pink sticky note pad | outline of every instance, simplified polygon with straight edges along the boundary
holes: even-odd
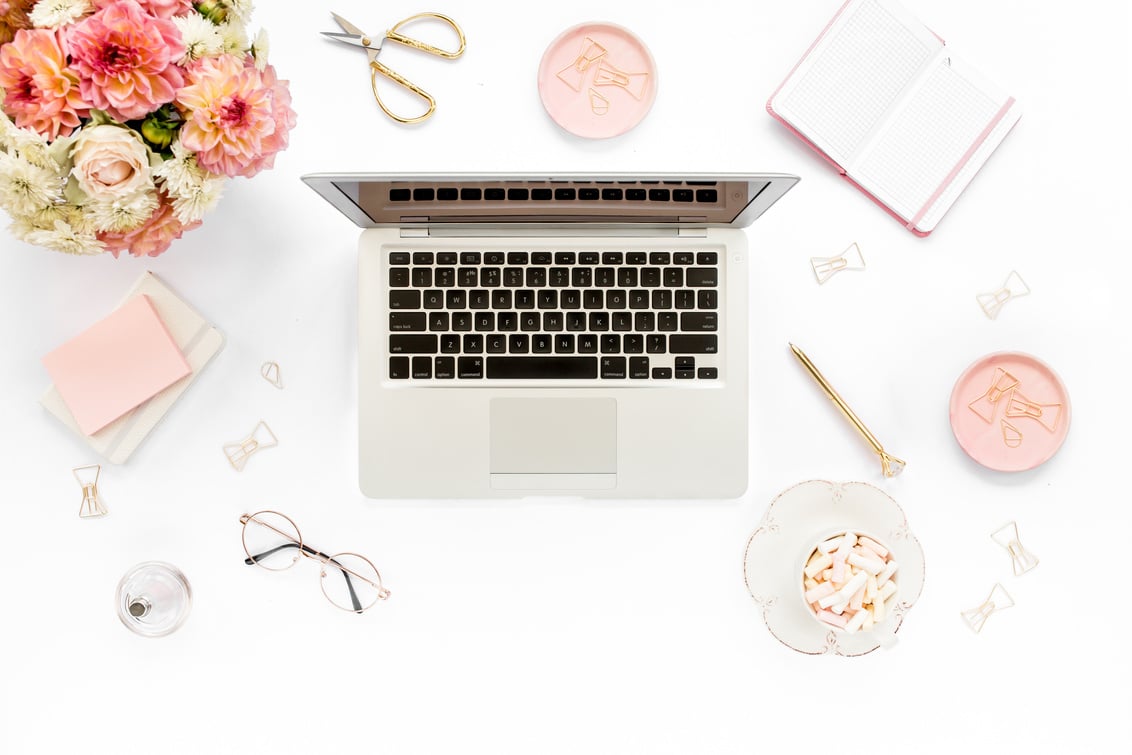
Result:
[[[1060,449],[1069,431],[1071,409],[1067,389],[1053,369],[1036,357],[1018,352],[1001,352],[988,355],[975,362],[957,380],[950,399],[950,420],[953,432],[961,448],[978,463],[993,470],[1010,472],[1031,470],[1048,460]]]
[[[83,433],[90,436],[193,371],[147,296],[139,294],[111,314],[43,358],[43,363]]]
[[[627,29],[611,23],[591,22],[568,29],[553,41],[544,53],[538,72],[538,88],[543,105],[553,120],[570,133],[587,138],[606,138],[619,135],[635,127],[650,110],[656,95],[656,65],[648,49],[640,39]]]

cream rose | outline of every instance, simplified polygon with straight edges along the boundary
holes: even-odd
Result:
[[[114,125],[99,125],[83,129],[75,138],[72,147],[73,175],[82,191],[90,198],[96,200],[112,200],[131,195],[140,190],[153,188],[148,148],[129,130]]]

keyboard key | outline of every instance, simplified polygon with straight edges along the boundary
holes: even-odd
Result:
[[[437,379],[453,379],[455,376],[455,366],[456,360],[452,357],[436,357],[434,364],[434,377]]]
[[[637,312],[634,317],[634,329],[639,332],[646,333],[656,330],[655,317],[655,313],[651,312]]]
[[[507,199],[510,201],[525,201],[529,199],[529,190],[525,188],[509,188],[507,191]]]
[[[593,309],[601,309],[604,305],[604,296],[602,291],[590,289],[583,292],[583,307],[588,310]]]
[[[536,334],[531,337],[531,352],[537,354],[542,354],[551,353],[553,349],[553,338],[548,334]]]
[[[396,312],[389,312],[390,323],[389,327],[390,331],[423,331],[427,329],[427,315],[423,312]]]
[[[675,292],[675,305],[677,309],[694,309],[696,304],[695,292],[688,289],[682,289]]]
[[[445,301],[444,293],[440,290],[432,289],[423,292],[422,299],[422,304],[425,309],[442,309]]]
[[[436,312],[429,315],[429,330],[435,332],[441,332],[450,330],[450,314],[447,312]]]
[[[509,252],[506,257],[508,265],[524,265],[529,264],[529,253],[525,252]]]
[[[623,352],[629,354],[639,354],[644,352],[644,336],[640,334],[626,334],[623,339]]]
[[[601,199],[608,201],[620,201],[623,197],[623,190],[618,188],[605,188],[601,190]]]
[[[709,331],[716,331],[718,328],[718,317],[716,312],[686,312],[680,314],[681,330],[686,332]]]
[[[700,367],[697,372],[697,377],[700,379],[709,380],[718,378],[718,369],[713,367],[709,368]]]
[[[561,309],[579,309],[581,306],[581,294],[576,290],[565,290],[561,293],[560,302]]]
[[[552,332],[562,331],[564,327],[564,317],[562,312],[546,312],[543,317],[543,329]]]
[[[453,252],[442,252],[436,254],[436,261],[438,265],[448,265],[450,266],[458,264],[458,254]]]
[[[647,192],[643,189],[626,189],[626,199],[632,201],[644,201],[647,197]]]
[[[601,377],[604,379],[625,379],[627,374],[626,371],[626,357],[603,357],[601,360]]]
[[[578,257],[578,263],[582,265],[596,265],[600,263],[600,255],[595,252],[581,252]]]
[[[501,334],[490,334],[485,339],[485,351],[489,354],[502,354],[507,352],[507,337]]]
[[[434,188],[415,188],[413,191],[413,200],[422,202],[429,201],[433,201],[435,194]]]
[[[458,377],[462,379],[477,379],[483,377],[483,358],[475,356],[458,357]]]
[[[468,306],[472,309],[488,309],[490,306],[490,296],[488,291],[480,289],[469,291]]]
[[[682,268],[674,267],[664,268],[663,276],[664,286],[672,288],[680,287],[684,285],[684,272]]]
[[[626,254],[626,263],[632,265],[643,265],[647,263],[647,254],[643,252],[630,252]]]
[[[434,264],[434,252],[414,252],[412,256],[413,265],[430,265]]]
[[[695,369],[695,357],[677,356],[674,360],[674,366],[677,370],[684,369]]]
[[[396,268],[391,268],[389,272],[389,285],[392,287],[408,287],[410,284],[410,268],[398,267]]]
[[[460,353],[461,339],[459,335],[452,333],[447,333],[440,336],[440,349],[441,353],[450,354]]]
[[[477,354],[483,352],[483,336],[480,334],[468,334],[463,336],[463,352],[466,354]]]
[[[462,309],[466,308],[467,292],[463,290],[451,290],[446,292],[445,299],[445,307],[450,310]]]
[[[648,309],[650,298],[647,290],[637,290],[629,291],[629,309]]]
[[[485,267],[480,269],[480,276],[479,285],[485,287],[499,287],[501,284],[501,269],[498,267]]]
[[[496,329],[502,332],[514,332],[518,330],[519,324],[519,315],[515,312],[498,312],[497,319]]]
[[[633,318],[631,313],[623,311],[611,312],[611,326],[613,331],[619,332],[632,331]]]
[[[452,315],[452,323],[451,328],[455,331],[472,331],[472,314],[469,312],[454,312]]]
[[[657,202],[667,202],[670,198],[670,191],[667,189],[650,189],[648,192],[649,200]]]
[[[390,252],[389,263],[392,265],[408,265],[411,261],[411,255],[407,252]]]
[[[651,252],[649,255],[649,265],[667,265],[671,264],[671,254],[668,252]]]
[[[557,288],[565,287],[571,285],[570,272],[570,268],[562,267],[554,267],[549,270],[548,282],[550,286]]]
[[[632,379],[647,379],[650,373],[649,366],[649,357],[631,357],[629,360],[629,377]]]
[[[432,268],[420,267],[418,268],[413,268],[411,278],[413,287],[424,288],[432,286]]]
[[[666,353],[667,336],[660,334],[651,334],[646,336],[646,351],[650,354],[661,354]]]
[[[713,354],[718,352],[718,336],[714,334],[708,335],[677,334],[669,337],[669,351],[674,354]]]
[[[617,285],[626,288],[636,287],[638,284],[638,269],[633,267],[623,267],[618,270],[617,281]]]
[[[529,289],[524,289],[516,292],[515,299],[515,307],[518,309],[533,309],[535,306],[535,292]]]
[[[614,268],[606,267],[599,267],[594,270],[594,277],[595,285],[599,287],[611,287],[616,285],[616,274]]]
[[[684,380],[685,379],[695,379],[695,369],[675,369],[675,375],[676,379]]]
[[[566,315],[566,330],[574,332],[586,330],[586,317],[585,313],[579,312],[568,312]]]
[[[520,316],[520,327],[523,332],[533,332],[541,329],[541,317],[539,313],[535,312],[529,312]]]
[[[571,286],[578,288],[587,288],[593,285],[593,272],[592,268],[581,267],[572,269],[571,278]]]
[[[697,295],[697,305],[699,309],[716,309],[718,305],[718,299],[717,292],[713,290],[700,290]]]
[[[544,267],[530,267],[526,269],[526,285],[530,287],[542,287],[547,285],[547,269]]]
[[[505,264],[505,254],[501,252],[488,252],[484,254],[484,264],[489,265],[501,265]]]
[[[696,201],[700,203],[716,203],[718,199],[718,194],[716,189],[698,189],[696,192]]]
[[[664,332],[670,332],[678,330],[677,314],[675,312],[667,311],[658,313],[658,330]]]
[[[481,264],[481,252],[462,252],[460,255],[460,264],[465,265],[477,265]]]
[[[536,294],[537,305],[539,309],[558,309],[558,291],[551,289],[543,289]]]
[[[479,272],[477,268],[462,267],[457,270],[457,279],[460,286],[467,288],[475,287],[478,283]]]
[[[622,252],[604,252],[602,255],[602,265],[620,265],[624,263],[624,256]]]
[[[529,351],[530,337],[525,334],[512,334],[508,340],[508,349],[511,354],[524,354]]]
[[[715,287],[719,285],[718,281],[719,277],[717,268],[705,267],[707,268],[690,268],[687,270],[686,285],[690,287]]]
[[[432,376],[432,370],[433,358],[426,356],[420,357],[413,357],[411,365],[413,379],[430,379]]]
[[[531,264],[543,266],[551,264],[552,260],[552,254],[549,252],[535,252],[531,254]]]
[[[436,354],[438,349],[438,336],[431,334],[392,334],[389,338],[389,354]]]
[[[582,334],[577,337],[578,353],[596,354],[598,350],[598,337],[594,334]]]
[[[589,330],[601,332],[609,330],[609,314],[603,311],[601,312],[593,312],[589,313]]]
[[[554,340],[556,353],[565,354],[572,354],[575,350],[575,336],[571,334],[561,334],[556,336]]]
[[[532,356],[528,357],[487,357],[487,377],[494,379],[591,379],[597,377],[598,360],[594,357]]]
[[[662,282],[661,268],[657,267],[646,267],[641,270],[640,281],[640,285],[645,287],[652,288],[659,287]]]
[[[578,196],[579,200],[594,201],[599,199],[599,190],[596,188],[583,188],[578,190]]]
[[[534,201],[550,201],[553,197],[552,189],[547,188],[535,188],[531,190],[531,199]]]
[[[561,265],[572,265],[576,264],[577,256],[575,252],[556,252],[554,255],[554,264]]]
[[[658,367],[652,369],[652,378],[659,380],[666,380],[672,378],[672,368],[662,368]]]
[[[619,310],[627,308],[627,292],[621,289],[612,289],[606,292],[606,309],[612,309]]]
[[[513,267],[508,267],[503,270],[503,281],[505,286],[513,288],[517,288],[523,285],[523,268]]]
[[[607,334],[601,336],[599,340],[601,353],[606,354],[617,354],[621,352],[621,336],[618,334]]]
[[[491,312],[476,312],[474,319],[474,327],[477,332],[487,332],[495,330],[495,314]]]
[[[554,196],[555,200],[563,201],[574,200],[576,196],[576,192],[575,189],[569,188],[557,188],[554,192]]]
[[[408,379],[410,375],[410,361],[409,357],[399,356],[391,356],[389,362],[389,375],[390,379]]]
[[[718,265],[718,254],[715,252],[700,252],[696,254],[696,264],[701,265]]]
[[[479,188],[475,188],[465,187],[460,190],[460,197],[462,201],[479,201],[482,197],[482,190]]]
[[[390,291],[390,310],[407,309],[418,309],[421,305],[421,295],[420,291],[410,290],[402,291]]]
[[[511,290],[500,289],[492,292],[490,297],[492,308],[498,310],[504,310],[513,308],[513,299]]]
[[[692,202],[694,198],[693,191],[689,189],[677,189],[672,191],[673,200],[677,202]]]
[[[688,252],[678,252],[673,254],[673,262],[678,265],[690,265],[694,264],[694,253]]]

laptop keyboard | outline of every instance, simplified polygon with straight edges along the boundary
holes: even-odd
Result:
[[[459,252],[453,251],[391,251],[388,256],[389,312],[389,379],[414,381],[551,380],[716,380],[719,376],[720,257],[716,251],[538,251]]]

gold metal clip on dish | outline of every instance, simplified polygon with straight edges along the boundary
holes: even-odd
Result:
[[[94,518],[104,516],[109,512],[100,498],[97,485],[101,470],[100,465],[90,465],[77,467],[72,470],[75,477],[82,489],[82,500],[78,515],[82,518]]]
[[[793,344],[789,344],[791,349],[794,354],[826,394],[829,399],[835,404],[880,458],[883,476],[887,478],[895,477],[905,469],[906,462],[886,452],[877,438],[873,435],[811,361],[802,350]]]

